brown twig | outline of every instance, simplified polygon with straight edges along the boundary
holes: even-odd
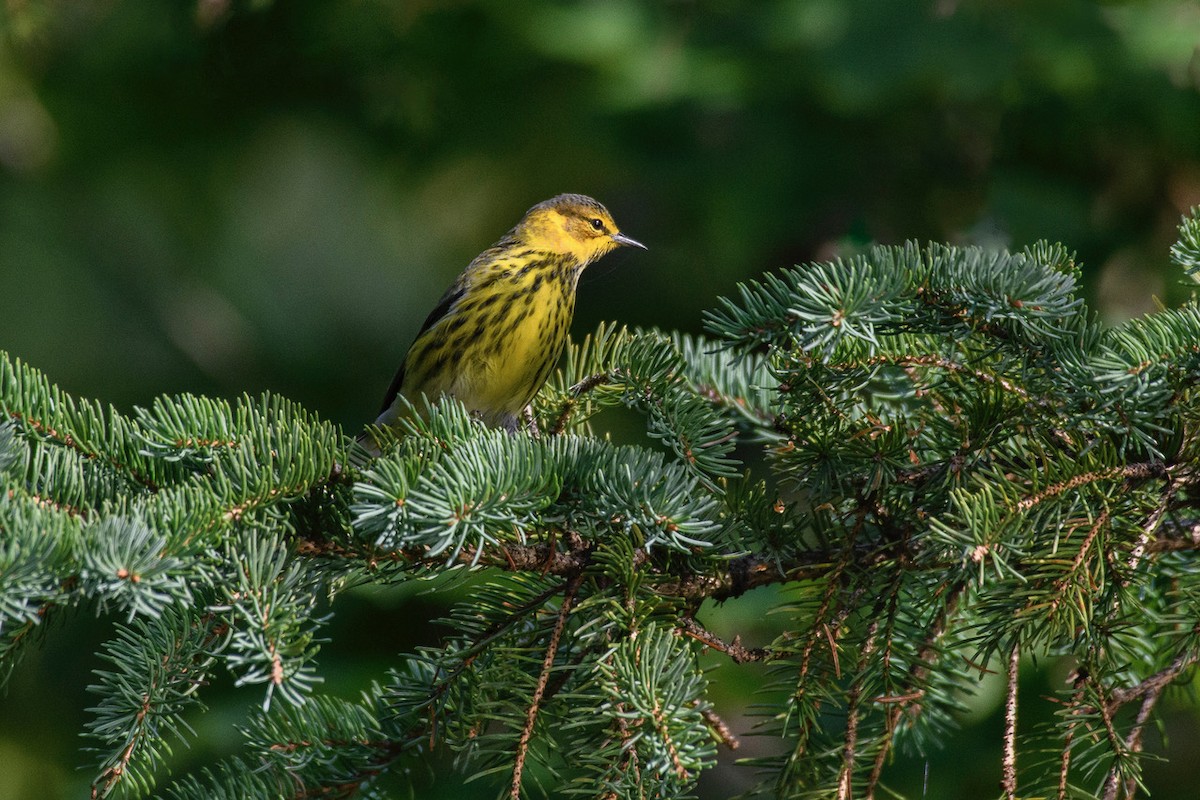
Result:
[[[1059,781],[1056,800],[1067,800],[1067,795],[1072,746],[1076,729],[1079,723],[1078,716],[1081,712],[1081,705],[1084,692],[1083,681],[1078,681],[1078,687],[1071,698],[1069,714],[1072,718],[1068,725],[1064,738],[1060,761]]]
[[[876,636],[878,629],[878,621],[872,621],[868,626],[864,644],[857,667],[858,677],[851,686],[847,698],[847,719],[842,748],[842,764],[839,776],[837,794],[838,800],[852,800],[854,769],[857,751],[858,727],[863,689],[867,665],[876,648]]]
[[[885,714],[883,734],[880,738],[880,747],[868,778],[864,793],[866,800],[873,800],[881,775],[882,757],[890,751],[892,739],[901,710],[906,704],[919,700],[923,695],[923,690],[916,690],[900,696],[875,697],[871,701],[877,704],[892,704]],[[898,572],[893,578],[890,589],[885,597],[881,597],[872,616],[878,619],[883,604],[886,600],[887,609],[886,618],[887,623],[883,631],[883,645],[881,650],[882,670],[885,675],[889,672],[892,658],[892,640],[896,622],[902,576]],[[876,624],[872,622],[872,636],[875,637]],[[860,665],[859,671],[861,675],[864,665]]]
[[[695,383],[694,387],[696,392],[706,399],[713,405],[719,408],[727,408],[750,416],[765,424],[769,424],[775,419],[774,414],[754,407],[745,398],[720,392],[718,388],[712,385],[704,383]]]
[[[1125,745],[1128,751],[1132,753],[1142,752],[1142,734],[1146,723],[1165,687],[1161,687],[1146,693],[1143,697],[1141,705],[1134,719],[1134,723],[1125,740]],[[1137,782],[1135,776],[1128,776],[1124,782],[1125,796],[1130,799],[1135,796]]]
[[[1068,572],[1055,582],[1052,591],[1053,598],[1050,602],[1048,616],[1053,616],[1063,602],[1067,600],[1071,580],[1079,571],[1082,567],[1087,555],[1099,533],[1108,522],[1110,515],[1109,509],[1105,508],[1101,513],[1084,538]],[[1032,600],[1025,607],[1026,612],[1036,604]]]
[[[1187,551],[1200,549],[1200,520],[1190,519],[1170,524],[1160,524],[1156,537],[1147,542],[1145,549],[1147,553],[1157,553]]]
[[[1134,699],[1153,693],[1158,694],[1185,671],[1200,661],[1200,653],[1186,651],[1178,655],[1169,666],[1133,686],[1123,689],[1117,689],[1112,692],[1106,704],[1106,708],[1109,714],[1115,713],[1120,707]]]
[[[844,565],[840,563],[834,567],[827,581],[822,600],[813,617],[813,623],[810,627],[801,655],[796,683],[797,687],[791,698],[798,704],[803,701],[807,690],[807,677],[812,664],[811,659],[819,639],[818,630],[823,624],[825,618],[834,602]],[[797,762],[804,757],[808,745],[806,732],[796,736],[796,743],[788,759],[790,763]]]
[[[689,600],[713,599],[720,601],[738,597],[755,588],[775,584],[825,578],[843,553],[816,551],[795,558],[791,563],[782,563],[772,558],[747,557],[725,562],[729,565],[722,571],[704,574],[678,574],[656,573],[648,568],[645,574],[659,595]],[[591,545],[585,540],[568,532],[566,549],[560,549],[547,542],[529,543],[505,543],[487,547],[480,551],[465,547],[458,555],[455,563],[471,566],[478,565],[511,571],[570,577],[581,571],[590,563]],[[445,565],[445,558],[427,558],[424,549],[380,550],[346,541],[304,539],[298,542],[298,552],[304,556],[343,559],[361,559],[373,565],[383,562],[412,565],[416,567]],[[929,565],[930,570],[948,570],[957,565],[949,562]],[[637,550],[634,558],[644,565],[650,562],[645,550]],[[538,531],[526,531],[527,537],[537,535]]]
[[[430,696],[435,697],[447,691],[460,674],[470,666],[479,652],[491,642],[528,614],[537,610],[550,598],[569,589],[571,583],[560,583],[548,588],[514,609],[505,618],[494,623],[475,640],[469,648],[459,651],[457,655],[461,658],[461,662],[431,689]]]
[[[1123,743],[1115,727],[1111,702],[1106,701],[1101,704],[1099,709],[1106,736],[1115,759],[1120,757],[1123,753]],[[1116,794],[1119,787],[1117,776],[1116,761],[1106,778],[1103,796],[1104,800],[1116,800]],[[1089,682],[1093,685],[1097,694],[1103,697],[1103,686],[1101,682],[1093,678],[1089,678]]]
[[[939,355],[877,355],[861,363],[861,366],[873,366],[884,364],[902,367],[933,367],[968,376],[984,384],[998,386],[1026,401],[1031,400],[1029,392],[1006,378],[971,368],[960,363]],[[1042,407],[1049,407],[1050,403],[1043,398],[1038,398],[1033,402]]]
[[[24,499],[29,501],[39,508],[48,508],[65,514],[70,517],[78,517],[85,522],[89,519],[93,510],[83,506],[73,506],[54,499],[21,489],[22,497],[18,499],[18,488],[8,488],[7,495],[10,500]]]
[[[583,577],[581,573],[573,577],[567,584],[563,593],[563,599],[547,646],[540,673],[526,715],[526,720],[521,732],[514,754],[514,766],[512,780],[510,786],[510,797],[514,800],[519,800],[521,792],[521,781],[531,739],[542,699],[557,652],[570,610]]]
[[[1093,471],[1074,476],[1067,480],[1047,487],[1041,491],[1023,499],[1017,503],[1017,511],[1024,512],[1038,504],[1065,492],[1073,490],[1087,484],[1116,479],[1136,480],[1167,477],[1166,466],[1160,462],[1140,462],[1111,468]]]
[[[1155,536],[1170,506],[1171,502],[1179,487],[1179,482],[1175,479],[1169,479],[1164,487],[1159,504],[1151,511],[1143,525],[1137,542],[1132,550],[1128,563],[1130,572],[1134,571],[1140,563],[1151,541]]]
[[[527,405],[522,413],[524,420],[532,438],[536,440],[541,438],[541,434],[536,417],[534,413],[532,405]]]
[[[740,742],[736,735],[731,730],[726,722],[710,708],[706,708],[701,711],[702,717],[717,736],[722,744],[731,750],[737,750],[740,746]]]
[[[700,642],[706,646],[728,655],[736,663],[744,663],[752,661],[768,661],[772,656],[771,652],[764,648],[747,648],[741,644],[740,636],[735,636],[732,642],[726,642],[706,629],[692,617],[682,617],[679,622],[679,630],[684,634]]]
[[[1010,652],[1007,676],[1007,686],[1005,706],[1005,717],[1002,768],[1002,786],[1006,800],[1017,800],[1017,773],[1016,760],[1018,696],[1020,646],[1014,643]]]
[[[135,716],[135,727],[130,733],[127,743],[114,762],[103,770],[92,785],[90,795],[93,800],[108,796],[113,789],[126,775],[140,743],[148,735],[153,736],[150,726],[156,723],[156,710],[151,691],[142,692],[138,710]],[[210,612],[203,615],[197,625],[207,626],[207,631],[187,666],[172,675],[173,680],[194,683],[201,680],[207,667],[214,659],[209,649],[223,636],[227,629],[224,623],[218,622],[215,614]],[[169,654],[160,655],[161,666],[166,667],[170,665],[174,650]]]
[[[609,373],[597,373],[585,378],[568,389],[570,396],[564,402],[559,415],[550,429],[550,435],[558,435],[563,432],[573,413],[578,404],[578,398],[598,387],[611,381]]]
[[[895,696],[875,698],[876,703],[890,703],[885,725],[889,734],[893,733],[905,709],[915,702],[919,702],[924,696],[924,690],[919,686],[928,674],[936,652],[937,644],[948,628],[950,619],[967,587],[966,581],[958,581],[947,592],[945,603],[926,635],[923,646],[911,664],[905,686],[914,689]],[[887,758],[891,751],[891,740],[890,736],[878,750],[867,785],[866,798],[872,800],[874,792],[880,781]]]

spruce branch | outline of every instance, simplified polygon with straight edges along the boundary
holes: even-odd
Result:
[[[923,640],[904,677],[893,694],[874,698],[874,703],[886,706],[883,729],[886,734],[877,750],[867,779],[865,796],[870,800],[874,797],[880,782],[885,765],[894,745],[894,738],[903,715],[906,711],[914,722],[921,712],[930,673],[934,668],[942,640],[950,628],[956,609],[967,587],[966,581],[960,581],[947,587],[941,593],[941,605],[936,615],[929,623]]]
[[[1139,708],[1134,718],[1133,724],[1124,741],[1124,748],[1131,753],[1140,753],[1142,749],[1142,735],[1146,724],[1161,694],[1161,688],[1144,694]],[[1141,785],[1140,777],[1132,774],[1126,776],[1121,787],[1126,797],[1131,798],[1135,796],[1137,790]],[[1116,783],[1116,770],[1112,770],[1105,787],[1105,798],[1114,800],[1118,795]]]
[[[28,365],[0,358],[0,666],[7,672],[60,609],[113,609],[125,618],[103,651],[89,736],[98,751],[96,794],[148,795],[209,691],[210,676],[223,669],[251,703],[285,697],[250,713],[240,754],[178,780],[167,794],[182,799],[367,796],[437,750],[510,797],[537,792],[593,797],[686,796],[721,746],[734,747],[740,734],[713,712],[697,653],[706,647],[767,676],[759,732],[780,738],[779,757],[756,759],[778,797],[882,795],[895,760],[936,748],[958,724],[959,702],[993,655],[1007,660],[1004,736],[997,749],[1006,796],[1016,797],[1018,775],[1065,799],[1076,775],[1096,775],[1095,793],[1120,798],[1140,790],[1144,741],[1167,689],[1194,676],[1200,647],[1195,620],[1200,484],[1197,456],[1200,309],[1190,304],[1105,329],[1081,304],[1075,260],[1063,247],[1041,244],[1016,253],[909,244],[779,273],[745,287],[706,318],[711,338],[603,326],[568,352],[565,367],[535,399],[529,419],[545,436],[488,430],[453,400],[427,404],[378,440],[382,455],[359,453],[335,426],[280,397],[167,396],[129,414],[64,394]],[[348,587],[433,580],[455,587],[442,641],[413,649],[356,702],[332,697],[320,685],[324,624]],[[1056,725],[1016,735],[1020,653],[1078,661]],[[744,629],[719,638],[695,616],[726,615],[752,604],[739,598],[760,588],[782,631],[762,648],[743,645]],[[591,431],[617,406],[641,418],[645,435],[621,445]],[[1025,755],[1034,747],[1054,754],[1043,771]]]
[[[833,364],[834,368],[842,369],[871,368],[883,365],[907,368],[935,368],[966,376],[986,386],[997,386],[1023,401],[1033,403],[1044,408],[1051,408],[1051,403],[1046,398],[1032,396],[1030,392],[1009,378],[953,360],[943,355],[933,354],[877,354],[862,361]]]
[[[92,798],[108,797],[120,783],[127,782],[142,790],[152,785],[153,770],[171,750],[164,738],[169,735],[184,742],[194,733],[182,717],[185,711],[201,705],[196,694],[209,679],[211,669],[228,638],[228,626],[211,612],[194,621],[176,607],[147,621],[137,618],[131,626],[119,628],[117,638],[109,643],[102,657],[112,668],[96,671],[99,682],[87,688],[102,698],[99,705],[91,709],[95,716],[88,726],[88,734],[109,748],[102,757],[100,770],[91,787]],[[155,643],[155,651],[142,651],[143,639]]]

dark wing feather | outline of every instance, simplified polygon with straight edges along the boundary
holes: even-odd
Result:
[[[452,306],[465,294],[465,287],[456,282],[442,297],[437,305],[428,316],[414,339],[414,342],[447,314]],[[385,395],[380,414],[384,413],[391,405],[400,391],[405,374],[406,354]]]

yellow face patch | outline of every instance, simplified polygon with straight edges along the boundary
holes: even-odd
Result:
[[[571,257],[582,266],[590,264],[615,248],[617,244],[612,236],[618,231],[609,213],[592,209],[569,209],[546,208],[533,211],[524,222],[524,239],[528,245],[537,249]]]

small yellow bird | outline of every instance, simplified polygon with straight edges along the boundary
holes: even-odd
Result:
[[[399,396],[416,403],[423,394],[432,400],[444,395],[455,397],[487,424],[516,431],[520,417],[557,364],[567,341],[579,277],[586,267],[620,245],[648,248],[620,232],[605,206],[585,195],[563,194],[533,206],[513,229],[469,264],[428,316],[386,393],[377,425],[393,425],[405,412]]]

